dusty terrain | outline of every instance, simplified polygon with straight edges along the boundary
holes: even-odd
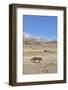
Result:
[[[57,73],[57,41],[44,42],[32,40],[24,40],[24,57],[23,64],[24,62],[23,69],[23,74],[37,74],[52,73]],[[33,63],[30,59],[34,57],[38,57],[42,58],[42,61],[38,62],[39,61],[34,62]],[[44,51],[45,50],[47,51]]]

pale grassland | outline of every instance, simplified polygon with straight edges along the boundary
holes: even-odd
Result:
[[[50,47],[48,47],[48,45],[45,45],[46,47],[43,48],[42,46],[36,46],[35,48],[27,47],[24,48],[24,59],[23,64],[24,62],[23,69],[23,73],[26,74],[37,74],[50,73],[57,73],[57,49],[56,45],[57,47],[56,43],[54,46],[54,43],[50,45],[50,44],[49,42]],[[43,60],[39,63],[33,63],[29,60],[33,57],[41,57],[42,59]],[[44,52],[44,50],[47,50],[47,52]]]

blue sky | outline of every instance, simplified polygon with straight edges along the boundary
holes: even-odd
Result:
[[[29,15],[25,15],[23,16],[24,20],[24,31],[25,33],[30,34],[30,35],[36,37],[34,36],[43,38],[45,39],[56,40],[57,40],[57,16],[35,16]]]

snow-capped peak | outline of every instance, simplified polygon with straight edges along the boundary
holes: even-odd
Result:
[[[31,40],[39,42],[37,41],[41,41],[45,42],[49,40],[36,36],[32,36],[24,32],[24,39],[31,39]]]
[[[32,36],[24,32],[24,38],[32,38]]]

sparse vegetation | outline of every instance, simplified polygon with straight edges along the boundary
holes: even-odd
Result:
[[[38,41],[38,42],[28,39],[29,40],[25,39],[24,44],[24,64],[23,73],[26,74],[36,74],[51,73],[57,73],[57,41],[56,41],[52,42],[54,41],[50,42],[44,42]]]

